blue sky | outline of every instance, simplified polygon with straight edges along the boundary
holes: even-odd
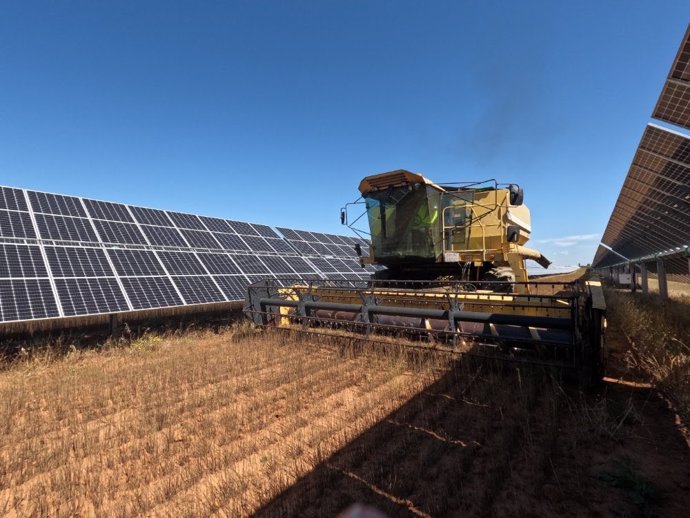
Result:
[[[688,1],[468,2],[320,1],[97,2],[4,2],[0,19],[0,184],[299,228],[341,233],[338,208],[357,197],[357,182],[366,175],[401,168],[417,171],[438,182],[495,179],[522,184],[533,217],[532,244],[560,266],[591,261],[631,161],[690,18]]]

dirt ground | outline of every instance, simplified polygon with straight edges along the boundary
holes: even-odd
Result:
[[[0,371],[0,516],[334,516],[355,502],[367,504],[390,516],[687,516],[690,508],[690,442],[684,425],[643,374],[626,367],[627,341],[617,328],[608,331],[611,352],[604,387],[588,394],[560,383],[558,374],[540,368],[436,356],[431,358],[387,351],[353,351],[347,347],[279,335],[193,333],[179,337],[142,339],[127,347],[84,352],[76,351],[65,359],[29,359]]]
[[[14,365],[0,375],[0,516],[246,516],[425,387],[436,380],[441,373],[432,361],[416,365],[397,355],[354,355],[343,349],[260,334],[242,338],[230,331],[222,334],[198,333],[166,339],[151,336],[122,349],[76,352],[56,361],[39,358]]]
[[[571,388],[564,391],[546,373],[518,371],[496,367],[456,365],[449,373],[354,440],[260,510],[259,516],[331,516],[354,501],[369,504],[391,516],[686,516],[690,506],[690,442],[676,415],[645,381],[644,377],[628,371],[622,362],[627,345],[615,331],[611,335],[612,356],[605,386],[596,394],[579,394]]]

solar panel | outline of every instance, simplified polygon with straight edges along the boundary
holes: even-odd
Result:
[[[166,273],[156,255],[153,251],[146,250],[124,249],[108,249],[107,252],[118,275],[122,277],[127,276],[152,276],[165,275]]]
[[[258,236],[259,234],[252,226],[250,223],[240,222],[239,221],[227,220],[227,222],[229,225],[236,233],[241,235]]]
[[[234,234],[218,233],[214,233],[214,237],[220,244],[223,249],[231,251],[248,251],[249,247],[239,236]]]
[[[272,229],[266,225],[262,225],[253,223],[252,226],[257,233],[266,238],[279,238],[278,234]]]
[[[314,242],[318,241],[311,232],[302,230],[295,230],[295,232],[299,235],[301,239],[305,241]]]
[[[309,243],[309,246],[315,250],[318,255],[322,255],[325,256],[333,254],[329,248],[329,247],[322,243],[318,242],[312,242],[314,243]]]
[[[0,278],[10,278],[17,277],[21,278],[34,277],[48,277],[46,268],[40,248],[36,246],[12,244],[0,244]]]
[[[129,207],[136,221],[141,224],[165,227],[173,227],[174,225],[164,210],[154,209],[132,206]]]
[[[349,266],[346,262],[339,259],[334,258],[329,260],[330,264],[334,266],[335,267],[337,271],[344,273],[357,272],[353,268]]]
[[[280,254],[296,254],[297,252],[285,241],[281,239],[277,238],[265,238],[266,241],[270,246],[275,251]]]
[[[690,25],[689,25],[672,66],[653,113],[653,117],[665,121],[690,129]]]
[[[240,301],[244,300],[248,283],[246,277],[237,275],[234,276],[224,275],[222,276],[214,276],[214,280],[223,292],[229,301]]]
[[[326,274],[333,273],[337,271],[336,267],[330,263],[327,259],[318,257],[309,258],[309,260],[316,268],[319,272]]]
[[[293,256],[293,257],[288,256],[283,258],[294,271],[299,274],[311,274],[316,273],[315,268],[302,257]]]
[[[92,218],[112,221],[116,221],[133,223],[134,221],[126,206],[121,204],[87,199],[83,199],[88,211]]]
[[[249,284],[252,284],[263,280],[267,278],[275,278],[275,277],[269,274],[265,274],[263,275],[248,275],[246,276],[249,282]]]
[[[210,274],[239,274],[242,272],[228,254],[210,253],[199,253],[198,256]]]
[[[338,247],[341,253],[339,255],[343,256],[344,257],[356,257],[357,255],[353,245],[351,244],[349,245],[338,245]]]
[[[106,243],[127,244],[137,244],[142,245],[147,244],[145,237],[135,224],[98,220],[92,220],[102,241]]]
[[[291,240],[290,243],[297,251],[303,255],[308,256],[317,256],[320,254],[308,243],[303,241]]]
[[[185,240],[178,229],[170,227],[161,227],[157,226],[141,225],[140,227],[149,243],[152,245],[159,246],[190,247],[189,245]]]
[[[68,241],[91,242],[99,242],[89,220],[84,218],[58,216],[54,215],[34,214],[41,239]]]
[[[339,247],[341,251],[343,256],[348,257],[357,257],[357,253],[355,249],[355,245],[350,244],[349,246],[345,245],[342,245]],[[363,255],[368,255],[368,247],[361,247]]]
[[[75,197],[32,191],[28,191],[29,199],[34,212],[67,216],[84,217],[88,217],[79,199]]]
[[[132,305],[133,309],[138,310],[179,306],[184,304],[170,278],[166,277],[125,277],[121,279],[125,291]]]
[[[193,253],[186,252],[158,251],[157,254],[167,271],[171,275],[200,275],[207,274],[201,262],[196,257]]]
[[[198,276],[172,276],[173,281],[179,290],[187,304],[201,304],[206,303],[221,302],[225,301],[225,297],[218,288],[210,277]]]
[[[199,216],[201,220],[205,226],[209,231],[227,233],[231,233],[234,231],[232,229],[225,220],[218,218],[209,217],[203,216]]]
[[[321,243],[331,243],[331,241],[325,234],[317,232],[309,232],[313,237],[313,241]]]
[[[19,189],[4,187],[0,187],[0,209],[5,209],[23,211],[28,211],[28,207],[23,192]]]
[[[364,273],[362,272],[371,273],[376,270],[371,265],[367,265],[363,266],[357,261],[350,259],[344,259],[343,261],[349,268],[355,272]]]
[[[263,256],[259,256],[260,260],[264,263],[270,272],[276,274],[295,274],[294,270],[290,266],[283,258],[276,256],[269,256],[265,255]]]
[[[36,238],[36,234],[29,213],[25,212],[20,212],[5,210],[0,210],[0,237],[25,238]]]
[[[192,248],[200,248],[217,249],[221,247],[217,240],[215,240],[211,232],[207,231],[195,230],[181,229],[181,233],[183,234],[185,239]]]
[[[65,316],[91,315],[95,314],[123,312],[129,309],[124,296],[115,278],[110,277],[102,278],[61,278],[55,279],[59,300]]]
[[[231,255],[232,258],[244,274],[260,274],[269,273],[269,269],[264,264],[257,256],[249,255]]]
[[[263,237],[247,235],[242,236],[242,238],[247,244],[250,250],[258,252],[273,252],[273,248],[271,246]]]
[[[3,322],[49,318],[54,318],[60,316],[49,279],[0,279],[0,317]]]
[[[345,236],[285,228],[283,227],[277,227],[289,244],[292,247],[302,255],[309,257],[338,257],[342,258],[357,257],[357,254],[354,249],[354,244],[359,243],[362,249],[362,255],[369,255],[368,243],[365,241]]]
[[[326,234],[326,235],[331,241],[333,243],[337,245],[351,245],[351,243],[343,236],[336,235],[332,234]]]
[[[297,232],[291,229],[286,228],[282,227],[276,227],[285,238],[289,240],[302,240],[302,239]]]
[[[114,276],[113,272],[103,250],[96,248],[74,247],[64,247],[46,246],[45,250],[51,272],[53,277],[99,277]]]
[[[170,218],[175,224],[179,228],[191,229],[196,230],[205,230],[206,228],[201,221],[198,216],[190,214],[183,213],[173,212],[168,211],[167,213]]]

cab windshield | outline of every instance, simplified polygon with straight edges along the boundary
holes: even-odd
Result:
[[[440,192],[428,186],[417,185],[393,188],[367,195],[365,199],[373,247],[378,261],[391,263],[424,259],[435,260],[441,248],[439,213]]]

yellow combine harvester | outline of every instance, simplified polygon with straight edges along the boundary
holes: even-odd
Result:
[[[605,324],[605,306],[600,284],[595,280],[566,283],[529,282],[525,262],[530,258],[546,268],[550,263],[540,252],[525,246],[531,231],[530,212],[523,202],[523,190],[514,184],[502,186],[493,181],[476,184],[438,185],[418,174],[398,170],[364,178],[359,187],[363,200],[347,206],[341,213],[341,223],[348,224],[348,207],[364,204],[370,229],[371,243],[369,256],[362,256],[361,246],[356,249],[362,263],[383,266],[370,281],[307,279],[284,280],[268,279],[249,286],[245,307],[245,314],[257,324],[302,329],[336,329],[340,331],[395,334],[406,339],[425,340],[438,347],[476,354],[535,360],[573,368],[589,381],[600,379],[603,368],[603,336]]]

